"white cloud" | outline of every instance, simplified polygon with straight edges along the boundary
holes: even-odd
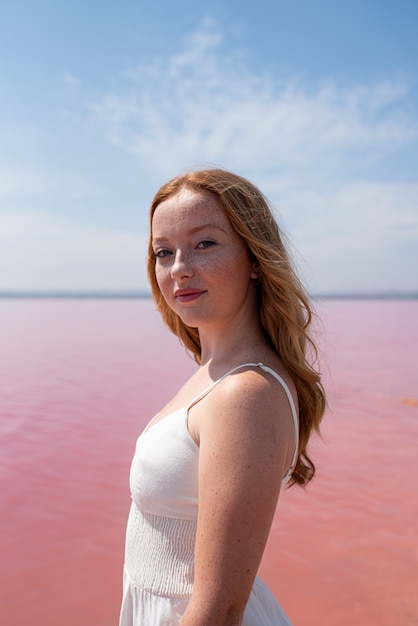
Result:
[[[408,82],[400,77],[367,85],[345,87],[332,80],[316,86],[307,86],[296,80],[283,81],[268,75],[255,76],[235,58],[225,54],[222,37],[212,24],[208,23],[191,36],[179,53],[169,58],[142,65],[129,75],[129,88],[96,97],[91,106],[96,118],[102,125],[110,140],[136,157],[143,167],[164,177],[194,163],[210,162],[221,163],[232,169],[280,175],[293,176],[303,171],[309,176],[324,175],[327,167],[331,167],[331,175],[335,175],[335,168],[345,169],[353,158],[357,165],[404,145],[418,139],[418,123],[405,114],[403,105],[409,90]]]
[[[302,253],[305,260],[305,271],[314,289],[321,291],[367,291],[391,289],[398,290],[418,290],[418,282],[418,183],[351,183],[326,192],[294,190],[290,204],[283,210],[285,221],[290,227],[296,246]]]
[[[137,289],[147,287],[145,268],[146,237],[126,232],[109,231],[99,227],[87,226],[46,212],[34,211],[2,211],[0,215],[0,290],[23,290],[27,289],[42,290],[56,289],[60,290]]]

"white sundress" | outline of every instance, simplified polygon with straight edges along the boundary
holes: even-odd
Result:
[[[130,485],[132,501],[127,527],[122,602],[119,626],[179,626],[187,607],[193,589],[194,551],[198,505],[198,473],[199,449],[189,433],[187,423],[189,409],[212,390],[225,377],[243,367],[258,367],[274,376],[280,383],[287,394],[295,426],[296,444],[291,466],[282,480],[283,487],[289,479],[296,461],[299,426],[295,405],[291,394],[285,382],[276,372],[260,363],[246,363],[235,368],[213,383],[202,393],[185,407],[172,413],[146,428],[138,439],[130,473]],[[292,626],[287,617],[265,584],[257,576],[244,613],[243,626]]]

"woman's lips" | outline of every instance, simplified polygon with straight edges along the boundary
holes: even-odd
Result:
[[[179,289],[174,292],[175,299],[182,303],[190,302],[197,299],[205,292],[204,290],[190,289]]]

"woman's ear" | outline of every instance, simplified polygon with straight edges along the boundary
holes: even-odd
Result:
[[[260,278],[260,269],[259,265],[258,260],[255,259],[252,264],[252,269],[250,277],[254,280],[254,281],[259,282]]]

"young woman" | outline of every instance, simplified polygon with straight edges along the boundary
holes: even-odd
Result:
[[[312,317],[308,300],[293,269],[277,225],[262,193],[247,180],[223,170],[212,169],[183,174],[160,188],[152,203],[148,269],[154,300],[166,323],[194,356],[199,367],[172,400],[151,421],[138,440],[129,478],[133,500],[127,530],[121,626],[279,626],[291,623],[257,574],[280,492],[285,485],[306,484],[313,476],[314,468],[306,449],[311,432],[318,428],[326,403],[318,372],[313,367],[315,348],[307,332]]]

